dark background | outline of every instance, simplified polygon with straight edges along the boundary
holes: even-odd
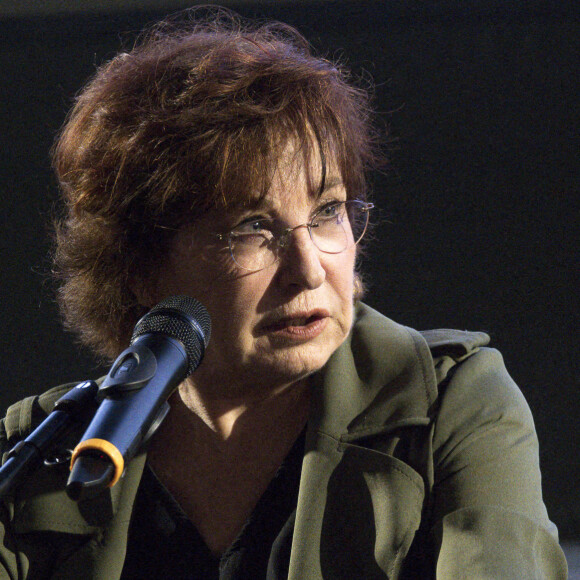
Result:
[[[576,244],[578,204],[578,93],[579,15],[569,2],[467,0],[454,2],[226,2],[243,15],[276,18],[298,27],[324,56],[345,61],[365,85],[372,78],[381,122],[391,129],[386,144],[392,161],[386,171],[373,177],[377,224],[367,260],[368,303],[399,322],[416,328],[449,327],[488,331],[533,410],[539,435],[546,504],[564,539],[580,539],[578,405]],[[1,203],[0,246],[2,270],[1,348],[2,382],[0,407],[64,381],[93,377],[103,370],[61,330],[50,280],[48,226],[58,197],[47,154],[75,94],[99,64],[130,44],[136,31],[169,11],[112,11],[6,17],[0,20],[0,187]]]

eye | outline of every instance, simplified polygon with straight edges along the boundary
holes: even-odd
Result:
[[[319,209],[314,216],[312,221],[315,223],[319,222],[330,221],[334,221],[342,217],[344,206],[344,202],[334,201],[326,204]]]
[[[244,237],[256,235],[268,238],[272,237],[272,224],[270,220],[263,218],[257,218],[253,217],[246,220],[236,226],[232,231],[233,237]]]

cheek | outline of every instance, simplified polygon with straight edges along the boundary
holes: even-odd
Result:
[[[332,267],[327,268],[327,279],[340,313],[339,321],[339,325],[343,333],[348,333],[352,324],[353,318],[354,294],[355,285],[354,266],[354,253],[349,253],[340,254],[340,258],[333,263]]]
[[[215,322],[216,332],[219,326],[221,336],[225,335],[229,341],[238,336],[245,336],[249,334],[252,325],[255,321],[254,316],[258,310],[258,305],[264,292],[264,286],[260,281],[260,277],[256,274],[235,278],[223,276],[211,285],[206,295],[208,304],[206,305]]]
[[[338,255],[340,258],[335,267],[329,270],[328,274],[332,284],[343,301],[347,302],[352,304],[354,295],[354,284],[355,276],[354,272],[355,260],[355,255],[354,251]]]
[[[206,251],[193,252],[187,248],[178,247],[159,274],[157,286],[160,294],[187,294],[201,301],[205,305],[227,292],[227,288],[235,284],[234,273],[231,262],[225,252],[212,252],[210,257]]]

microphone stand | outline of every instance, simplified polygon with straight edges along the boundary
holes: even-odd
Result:
[[[39,468],[45,458],[44,453],[52,446],[73,426],[84,418],[91,405],[95,403],[98,386],[94,381],[84,381],[77,385],[56,402],[53,410],[43,422],[25,439],[19,442],[9,451],[7,461],[0,469],[0,499],[5,496],[29,474]]]

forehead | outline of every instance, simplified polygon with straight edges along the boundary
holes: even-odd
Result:
[[[240,173],[236,172],[239,164],[235,163],[223,171],[224,179],[215,186],[213,203],[184,225],[184,229],[192,231],[201,231],[207,229],[224,231],[233,226],[240,217],[254,211],[268,211],[272,213],[283,213],[281,209],[299,205],[311,211],[321,197],[328,197],[346,199],[348,195],[344,188],[340,189],[343,179],[337,160],[330,147],[325,147],[326,154],[315,137],[311,132],[306,139],[300,139],[297,134],[289,138],[279,138],[276,142],[264,137],[268,143],[262,150],[254,155],[247,155],[245,164],[239,165]]]
[[[299,199],[316,200],[332,189],[342,185],[343,181],[338,168],[338,164],[333,157],[329,159],[318,146],[318,142],[313,137],[304,143],[299,143],[297,139],[289,140],[280,146],[273,148],[270,166],[270,175],[267,185],[262,192],[256,192],[249,201],[248,206],[252,207],[268,205],[275,201],[290,203]]]
[[[286,143],[272,160],[267,186],[261,191],[254,190],[242,200],[237,200],[221,208],[214,208],[178,232],[176,243],[185,238],[189,244],[196,239],[204,244],[214,231],[224,232],[238,224],[239,220],[254,211],[289,220],[306,220],[319,204],[321,200],[344,200],[348,198],[338,166],[333,158],[329,164],[325,157],[311,148],[298,147],[296,141]]]

